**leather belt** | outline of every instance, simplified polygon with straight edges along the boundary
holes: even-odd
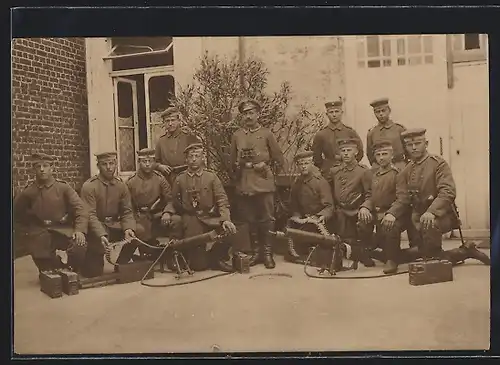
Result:
[[[150,211],[150,207],[148,206],[142,206],[144,207],[139,207],[138,206],[137,211],[142,213],[146,213]]]
[[[119,217],[113,216],[107,216],[109,217],[104,217],[103,222],[108,224],[117,222],[119,221]]]
[[[386,211],[391,207],[375,207],[375,211],[378,212]]]

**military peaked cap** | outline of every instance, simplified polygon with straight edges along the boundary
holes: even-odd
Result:
[[[341,147],[349,147],[351,146],[358,147],[358,142],[356,139],[352,138],[346,138],[344,139],[339,139],[337,142],[338,146]]]
[[[425,138],[426,129],[424,128],[417,128],[413,129],[410,129],[405,131],[401,133],[401,137],[405,140],[408,140]]]
[[[203,150],[203,145],[200,143],[193,143],[189,145],[184,149],[184,153],[187,154],[191,151],[199,150]]]
[[[117,152],[115,151],[107,151],[109,152],[104,152],[96,154],[95,155],[97,159],[97,161],[100,161],[110,159],[116,159],[117,157]]]
[[[146,148],[139,150],[137,153],[138,157],[148,157],[155,156],[155,150],[151,148]]]
[[[178,113],[180,113],[179,112],[178,108],[174,107],[169,107],[160,113],[160,117],[166,117],[173,114]]]
[[[241,113],[252,109],[256,109],[259,111],[261,110],[261,106],[260,103],[255,100],[251,99],[247,99],[240,102],[238,106],[238,111]]]
[[[337,101],[329,102],[325,103],[325,107],[326,109],[333,108],[341,108],[343,104],[343,102],[339,100]]]
[[[296,162],[300,160],[308,158],[312,158],[314,153],[312,152],[314,151],[306,151],[298,153],[297,153],[295,157],[294,156],[294,161]]]
[[[388,105],[389,103],[389,99],[387,98],[378,98],[380,99],[373,100],[370,104],[370,105],[372,108],[376,108]]]
[[[372,149],[373,151],[382,150],[392,149],[392,143],[390,140],[386,139],[382,139],[375,141],[372,147]]]
[[[54,160],[55,159],[51,156],[47,154],[43,153],[33,153],[31,157],[32,157],[32,160],[33,164],[49,162],[52,163]]]

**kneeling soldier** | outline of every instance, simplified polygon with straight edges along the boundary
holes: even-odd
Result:
[[[402,206],[411,206],[412,216],[412,222],[420,234],[417,244],[420,255],[427,258],[444,257],[454,263],[462,261],[468,258],[474,258],[488,265],[490,261],[489,257],[480,251],[472,244],[464,244],[459,248],[442,252],[442,235],[460,226],[455,204],[456,189],[451,170],[448,164],[442,157],[430,154],[427,150],[428,142],[425,137],[426,129],[421,128],[406,131],[401,134],[411,161],[401,172],[401,179],[397,180],[401,185],[398,189],[407,193],[401,195],[396,203]]]
[[[304,224],[300,223],[300,219],[311,217],[319,223],[323,223],[327,226],[333,214],[333,200],[330,187],[327,181],[322,175],[320,170],[314,166],[312,151],[308,151],[297,154],[294,159],[301,175],[292,186],[291,191],[291,210],[292,216],[289,223],[290,227],[318,233],[318,229],[314,224],[308,223]],[[300,259],[292,244],[288,252],[294,260]],[[307,248],[303,247],[296,247],[300,253],[307,253]],[[321,256],[326,256],[327,254],[322,252]]]
[[[86,181],[83,185],[81,195],[89,210],[89,219],[90,227],[88,248],[83,273],[85,277],[93,277],[102,275],[104,266],[104,254],[107,246],[112,242],[124,239],[131,241],[124,245],[117,259],[117,264],[125,264],[129,262],[138,246],[133,240],[136,226],[131,203],[130,193],[125,183],[115,175],[117,167],[117,152],[112,152],[96,154],[99,174]]]
[[[360,164],[356,159],[358,152],[358,141],[355,139],[343,139],[338,141],[340,151],[342,160],[342,165],[331,168],[329,175],[329,180],[332,186],[333,195],[335,206],[334,224],[335,228],[334,232],[347,242],[364,250],[372,248],[373,222],[370,199],[371,195],[371,176],[370,172],[366,166]],[[370,258],[361,251],[359,259],[365,266],[370,267],[376,265],[371,258]]]
[[[26,187],[14,200],[13,211],[15,219],[20,225],[30,254],[39,271],[43,271],[61,268],[64,266],[56,254],[56,250],[67,250],[68,260],[67,264],[74,272],[79,272],[85,255],[86,247],[86,237],[88,222],[88,213],[82,201],[78,195],[66,182],[53,178],[53,159],[48,155],[40,153],[32,155],[35,175],[35,181]]]
[[[171,225],[178,238],[187,238],[215,230],[236,233],[236,228],[230,219],[229,202],[221,181],[216,174],[204,168],[203,163],[204,150],[202,144],[192,144],[185,148],[186,160],[188,169],[178,175],[171,190],[173,199],[168,205],[162,218],[162,224]],[[210,265],[210,259],[207,253],[207,247],[199,246],[198,247],[181,250],[191,268],[195,271],[202,271],[208,269]]]
[[[171,187],[164,176],[159,172],[154,170],[155,164],[155,150],[146,148],[137,152],[139,167],[138,171],[127,180],[127,186],[130,192],[133,210],[134,210],[136,223],[136,234],[138,238],[153,245],[157,245],[156,238],[167,233],[162,229],[160,222],[162,211],[171,200]],[[145,254],[153,254],[152,249],[141,245],[139,251]]]

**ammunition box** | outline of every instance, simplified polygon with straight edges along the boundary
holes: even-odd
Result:
[[[75,295],[79,293],[79,275],[76,273],[69,270],[64,269],[59,271],[59,273],[62,279],[62,291],[67,295]]]
[[[40,290],[47,295],[52,298],[57,298],[62,297],[62,279],[60,275],[56,272],[52,271],[46,271],[39,274],[40,286]]]
[[[409,283],[414,286],[431,284],[444,282],[453,281],[452,262],[445,260],[432,260],[428,261],[417,261],[409,264]]]
[[[249,273],[250,271],[250,257],[245,255],[236,255],[234,256],[233,257],[233,269],[237,272],[244,274],[242,273]]]
[[[141,281],[144,276],[151,266],[153,262],[147,261],[139,261],[141,262],[136,262],[125,264],[118,266],[118,272],[119,276],[118,281],[120,284]],[[154,270],[152,269],[149,273],[145,279],[150,279],[154,278]]]

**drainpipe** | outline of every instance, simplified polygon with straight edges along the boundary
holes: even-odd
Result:
[[[239,36],[241,37],[238,37],[238,60],[241,67],[244,63],[245,59],[245,42],[244,37]],[[243,67],[240,68],[240,88],[241,92],[243,92],[245,87],[244,78],[244,72]]]
[[[453,89],[454,85],[454,77],[453,60],[452,39],[452,35],[448,34],[447,36],[446,34],[446,54],[447,76],[447,81],[448,89]]]

